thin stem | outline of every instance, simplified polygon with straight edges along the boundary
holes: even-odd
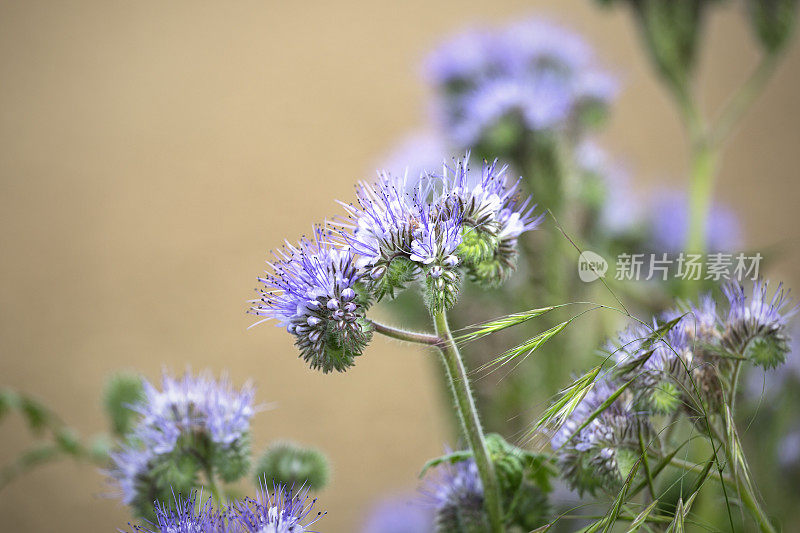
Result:
[[[434,346],[439,344],[441,340],[438,336],[425,333],[421,333],[409,331],[382,324],[373,320],[371,322],[376,332],[388,337],[400,340],[414,343]]]
[[[781,56],[779,53],[766,54],[761,60],[756,68],[748,79],[731,98],[725,106],[710,136],[710,143],[715,146],[723,144],[763,90],[773,74]]]
[[[489,455],[477,410],[470,387],[466,370],[457,346],[450,330],[446,313],[444,311],[435,315],[434,320],[437,333],[442,340],[438,347],[441,352],[464,432],[472,452],[482,483],[484,491],[484,503],[489,520],[491,533],[500,533],[504,532],[502,509],[499,488],[494,467]]]
[[[211,466],[209,464],[204,468],[208,487],[212,494],[213,499],[217,502],[220,506],[224,504],[222,497],[222,493],[217,483]]]
[[[718,159],[716,150],[704,139],[696,139],[691,145],[691,169],[689,189],[689,220],[686,247],[689,253],[701,253],[705,252],[707,244],[706,228],[708,216],[711,208],[714,180],[717,168]]]

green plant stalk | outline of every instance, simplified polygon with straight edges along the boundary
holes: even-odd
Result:
[[[473,454],[474,459],[481,479],[484,491],[484,502],[492,533],[500,533],[504,532],[502,508],[499,487],[493,463],[490,458],[481,424],[471,390],[467,374],[460,353],[451,333],[446,313],[444,311],[435,315],[434,320],[436,331],[441,341],[438,347],[443,359],[463,430]]]
[[[714,180],[717,169],[718,157],[717,150],[704,139],[695,139],[692,144],[690,184],[689,185],[689,218],[686,248],[689,253],[705,253],[707,246],[707,240],[706,229],[708,216],[710,211],[713,192]]]
[[[223,495],[215,478],[212,467],[208,464],[204,469],[205,474],[208,487],[212,494],[213,499],[221,506],[225,503],[223,500]]]

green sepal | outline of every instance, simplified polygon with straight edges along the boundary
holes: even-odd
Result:
[[[212,446],[210,457],[210,462],[214,471],[225,483],[231,483],[239,480],[248,473],[250,465],[250,438],[248,434],[227,445],[224,449],[218,446]]]

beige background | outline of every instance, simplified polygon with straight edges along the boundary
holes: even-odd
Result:
[[[604,14],[588,1],[414,1],[398,2],[0,2],[0,383],[36,393],[85,434],[104,429],[97,400],[107,374],[130,367],[156,378],[162,368],[228,369],[237,383],[252,377],[260,400],[280,406],[255,418],[256,443],[286,436],[327,449],[335,466],[334,484],[320,496],[330,514],[318,526],[326,532],[352,532],[370,502],[387,490],[415,488],[415,475],[424,460],[440,451],[447,434],[430,362],[424,353],[378,338],[352,372],[327,377],[306,370],[283,331],[266,325],[247,331],[246,305],[268,249],[309,230],[311,223],[337,211],[333,198],[349,198],[354,180],[366,176],[393,142],[424,121],[424,90],[418,76],[418,59],[444,35],[474,20],[500,20],[542,10],[587,35],[625,84],[606,142],[635,172],[636,186],[682,180],[686,156],[679,126],[667,99],[651,77],[628,17],[619,10]],[[781,244],[787,251],[777,269],[798,287],[798,171],[800,50],[795,47],[729,149],[717,192],[741,213],[751,246]],[[43,469],[10,487],[0,497],[0,531],[114,531],[130,519],[119,502],[98,497],[104,490],[103,478],[90,467],[65,464]],[[707,102],[719,102],[746,74],[758,55],[735,8],[713,17],[703,68],[702,91]],[[0,460],[6,461],[30,439],[19,422],[5,420],[0,435]]]

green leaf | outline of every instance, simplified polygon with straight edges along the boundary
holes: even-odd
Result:
[[[422,478],[429,469],[444,463],[454,464],[472,458],[472,451],[457,451],[427,461],[420,472],[419,477]]]

